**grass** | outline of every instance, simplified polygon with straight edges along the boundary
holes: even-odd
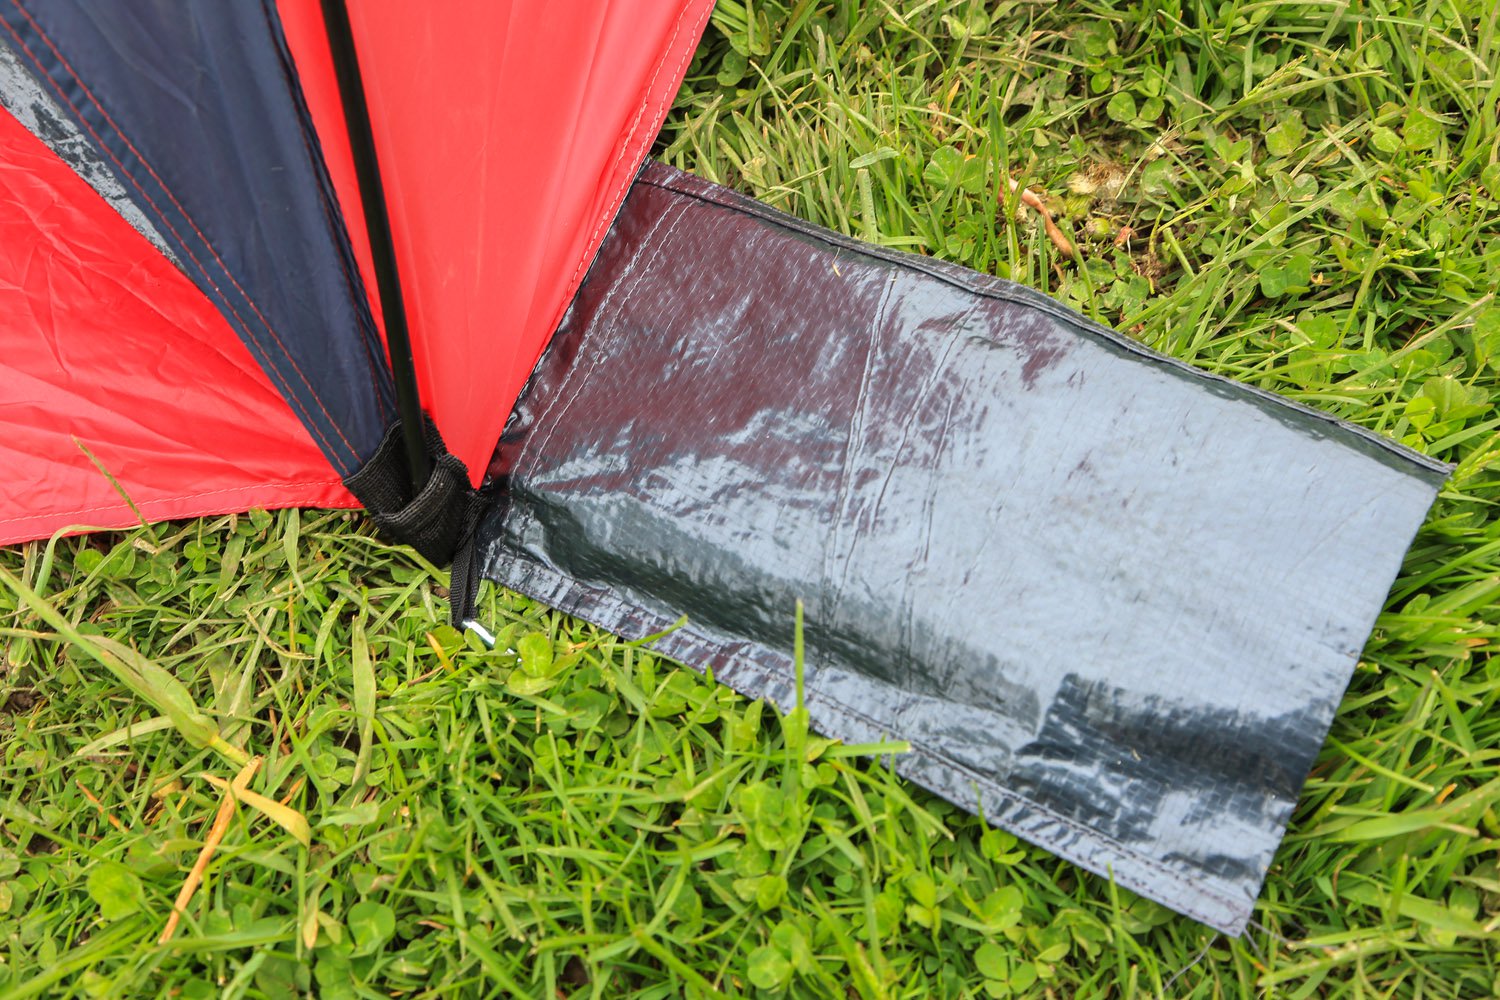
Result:
[[[1324,409],[1458,464],[1390,595],[1244,939],[1231,941],[1027,846],[895,779],[887,767],[659,658],[514,595],[486,592],[484,614],[516,653],[481,651],[444,627],[444,575],[376,539],[359,515],[305,511],[242,515],[27,546],[0,555],[0,995],[710,997],[1482,997],[1500,995],[1500,672],[1500,517],[1500,306],[1500,16],[1489,1],[1030,3],[722,2],[657,149],[662,158],[845,233],[951,259],[1044,289],[1157,349]],[[157,944],[177,895],[219,816],[222,840],[171,943]],[[1077,250],[1064,255],[1006,179],[1040,194]],[[240,806],[222,808],[238,775]]]

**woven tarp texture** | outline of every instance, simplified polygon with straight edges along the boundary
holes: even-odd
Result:
[[[815,727],[844,741],[909,740],[897,769],[941,796],[1126,887],[1230,933],[1243,929],[1302,786],[1406,550],[1446,474],[1446,467],[1331,417],[1161,356],[1035,292],[945,263],[868,246],[799,221],[723,188],[653,163],[645,168],[513,414],[490,470],[504,491],[478,532],[487,577],[633,639],[688,621],[653,645],[744,693],[792,706],[794,602],[807,606],[806,701]]]

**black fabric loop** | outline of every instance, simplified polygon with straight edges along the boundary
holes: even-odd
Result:
[[[477,551],[477,533],[474,529],[478,522],[476,518],[475,526],[471,527],[464,541],[460,544],[453,557],[449,590],[450,622],[455,629],[463,630],[465,622],[473,618],[476,609],[480,578]]]
[[[424,440],[432,465],[432,473],[420,492],[413,496],[404,441],[399,425],[391,425],[374,456],[344,482],[375,520],[383,534],[397,542],[408,544],[437,566],[449,563],[469,541],[487,499],[484,491],[471,486],[465,464],[449,452],[431,418],[424,419]]]

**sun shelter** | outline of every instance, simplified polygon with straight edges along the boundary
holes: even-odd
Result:
[[[1161,356],[1034,291],[960,267],[851,240],[645,158],[686,70],[712,4],[699,0],[578,4],[464,0],[444,3],[0,1],[0,544],[42,538],[72,526],[127,527],[141,513],[158,520],[285,506],[364,507],[386,534],[453,568],[453,618],[468,622],[478,579],[488,578],[633,639],[661,634],[654,647],[750,695],[793,704],[792,613],[806,604],[806,707],[824,734],[856,742],[895,736],[913,747],[897,764],[911,779],[1066,858],[1220,929],[1240,931],[1360,650],[1447,467],[1345,422]]]

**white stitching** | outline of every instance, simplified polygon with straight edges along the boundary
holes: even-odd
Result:
[[[679,34],[682,22],[690,7],[684,5],[673,27],[672,33],[645,89],[645,97],[623,140],[615,158],[610,165],[610,171],[617,169],[635,140],[641,121],[652,101],[655,84]],[[615,213],[612,209],[602,214],[569,281],[570,287],[576,285],[585,267],[594,255],[591,249],[597,245],[604,230],[612,220]],[[617,186],[607,205],[616,206],[621,202],[633,179],[633,175],[628,175]],[[702,14],[695,26],[695,31],[700,33],[713,7],[711,0],[702,4]],[[673,71],[674,77],[682,74],[694,48],[687,48]],[[663,98],[660,117],[664,118],[671,102]]]

